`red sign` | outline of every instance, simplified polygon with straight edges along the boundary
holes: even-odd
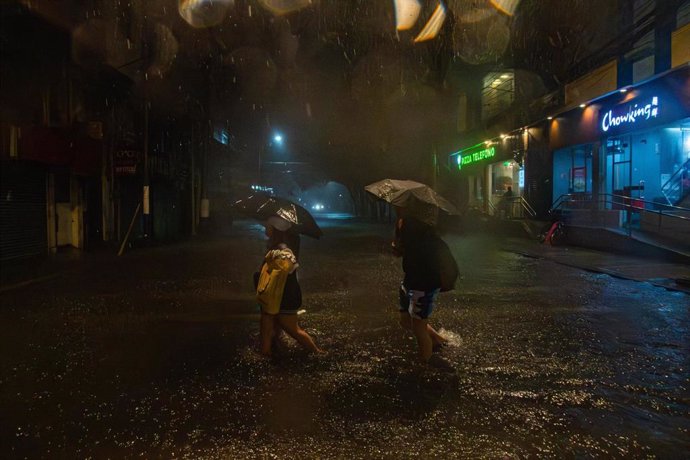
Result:
[[[120,175],[134,175],[137,171],[137,166],[140,160],[140,152],[135,150],[117,150],[114,155],[114,173]]]

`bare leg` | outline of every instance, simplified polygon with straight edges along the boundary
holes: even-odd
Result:
[[[400,313],[399,323],[402,328],[411,331],[412,329],[412,319],[408,312],[402,311]]]
[[[280,327],[293,338],[303,347],[309,351],[315,353],[324,353],[314,342],[310,335],[298,325],[297,315],[278,315],[277,317]]]
[[[274,349],[279,351],[284,350],[288,347],[284,339],[283,329],[276,318],[274,321],[274,327],[272,339],[272,345]]]
[[[437,332],[436,330],[427,323],[427,331],[429,334],[434,345],[438,345],[445,344],[448,340]]]
[[[428,361],[432,354],[432,350],[433,344],[431,336],[428,331],[428,321],[415,318],[412,318],[412,329],[417,339],[420,359],[424,362]]]
[[[427,331],[434,345],[440,345],[446,343],[447,339],[439,334],[436,330],[431,327],[427,321]],[[404,329],[412,331],[413,330],[412,323],[412,318],[408,312],[400,312],[400,319],[399,323]]]
[[[274,329],[275,315],[269,315],[262,312],[260,322],[260,334],[261,354],[265,356],[271,356],[271,349],[272,341],[274,334]]]

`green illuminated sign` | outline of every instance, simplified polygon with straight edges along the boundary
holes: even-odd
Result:
[[[457,158],[458,166],[459,169],[462,169],[462,167],[480,161],[494,157],[496,152],[495,147],[491,146],[475,152],[468,152],[459,154]]]

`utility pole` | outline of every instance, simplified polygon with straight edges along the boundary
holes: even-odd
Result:
[[[150,199],[149,154],[149,119],[150,101],[148,95],[149,91],[148,86],[149,85],[147,72],[144,68],[144,80],[143,84],[144,90],[144,131],[143,135],[144,139],[143,154],[143,187],[142,206],[143,226],[145,240],[150,239],[152,231]],[[151,49],[148,42],[148,22],[146,14],[143,14],[143,2],[139,2],[137,6],[142,14],[141,33],[142,47],[141,54],[142,58],[148,56]]]
[[[142,202],[144,230],[144,238],[150,238],[151,232],[150,198],[149,160],[148,158],[149,142],[149,104],[148,99],[144,99],[144,135],[143,158],[143,173],[144,177]]]
[[[197,220],[196,195],[195,190],[196,186],[195,161],[195,150],[193,147],[190,151],[190,166],[189,164],[190,175],[191,221],[191,235],[196,236],[197,232],[197,228],[196,224]],[[197,131],[201,130],[200,126],[198,129],[192,132],[192,139],[191,146],[198,146]]]
[[[261,186],[262,180],[262,154],[264,147],[263,141],[259,146],[258,153],[258,174],[257,185]]]

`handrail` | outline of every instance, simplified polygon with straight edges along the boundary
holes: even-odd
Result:
[[[520,196],[520,201],[521,205],[528,213],[532,218],[536,217],[537,213],[529,203],[524,197]]]
[[[689,159],[677,170],[676,170],[662,186],[661,191],[663,195],[669,204],[677,203],[681,202],[686,195],[688,190],[690,190],[686,185],[684,175],[690,173],[690,159]]]
[[[523,210],[533,218],[536,217],[537,213],[523,196],[512,196],[510,197],[502,197],[499,206],[503,203],[510,203],[510,207],[511,213],[515,208],[513,206],[518,203]],[[500,212],[490,199],[489,202],[490,206],[494,213],[499,214]]]
[[[666,182],[662,185],[661,189],[662,191],[675,179],[677,175],[682,174],[683,171],[686,171],[690,169],[690,159],[688,159],[679,169],[672,174]]]
[[[623,195],[611,194],[604,193],[599,195],[599,198],[604,197],[611,197],[617,199],[603,200],[604,204],[614,204],[627,210],[648,212],[666,216],[677,219],[690,221],[690,217],[669,213],[672,212],[685,212],[690,214],[690,208],[687,208],[655,202]],[[596,200],[590,195],[566,194],[562,194],[552,205],[550,213],[562,207],[565,203],[580,202],[588,202],[592,203]],[[647,203],[657,207],[662,207],[666,209],[648,209],[631,204],[634,200],[636,204],[643,203]],[[601,199],[595,201],[602,203]],[[581,199],[586,196],[588,199]]]
[[[536,217],[536,212],[531,206],[527,200],[522,196],[514,196],[509,198],[512,207],[515,203],[519,203],[520,207],[524,210],[532,217]]]

